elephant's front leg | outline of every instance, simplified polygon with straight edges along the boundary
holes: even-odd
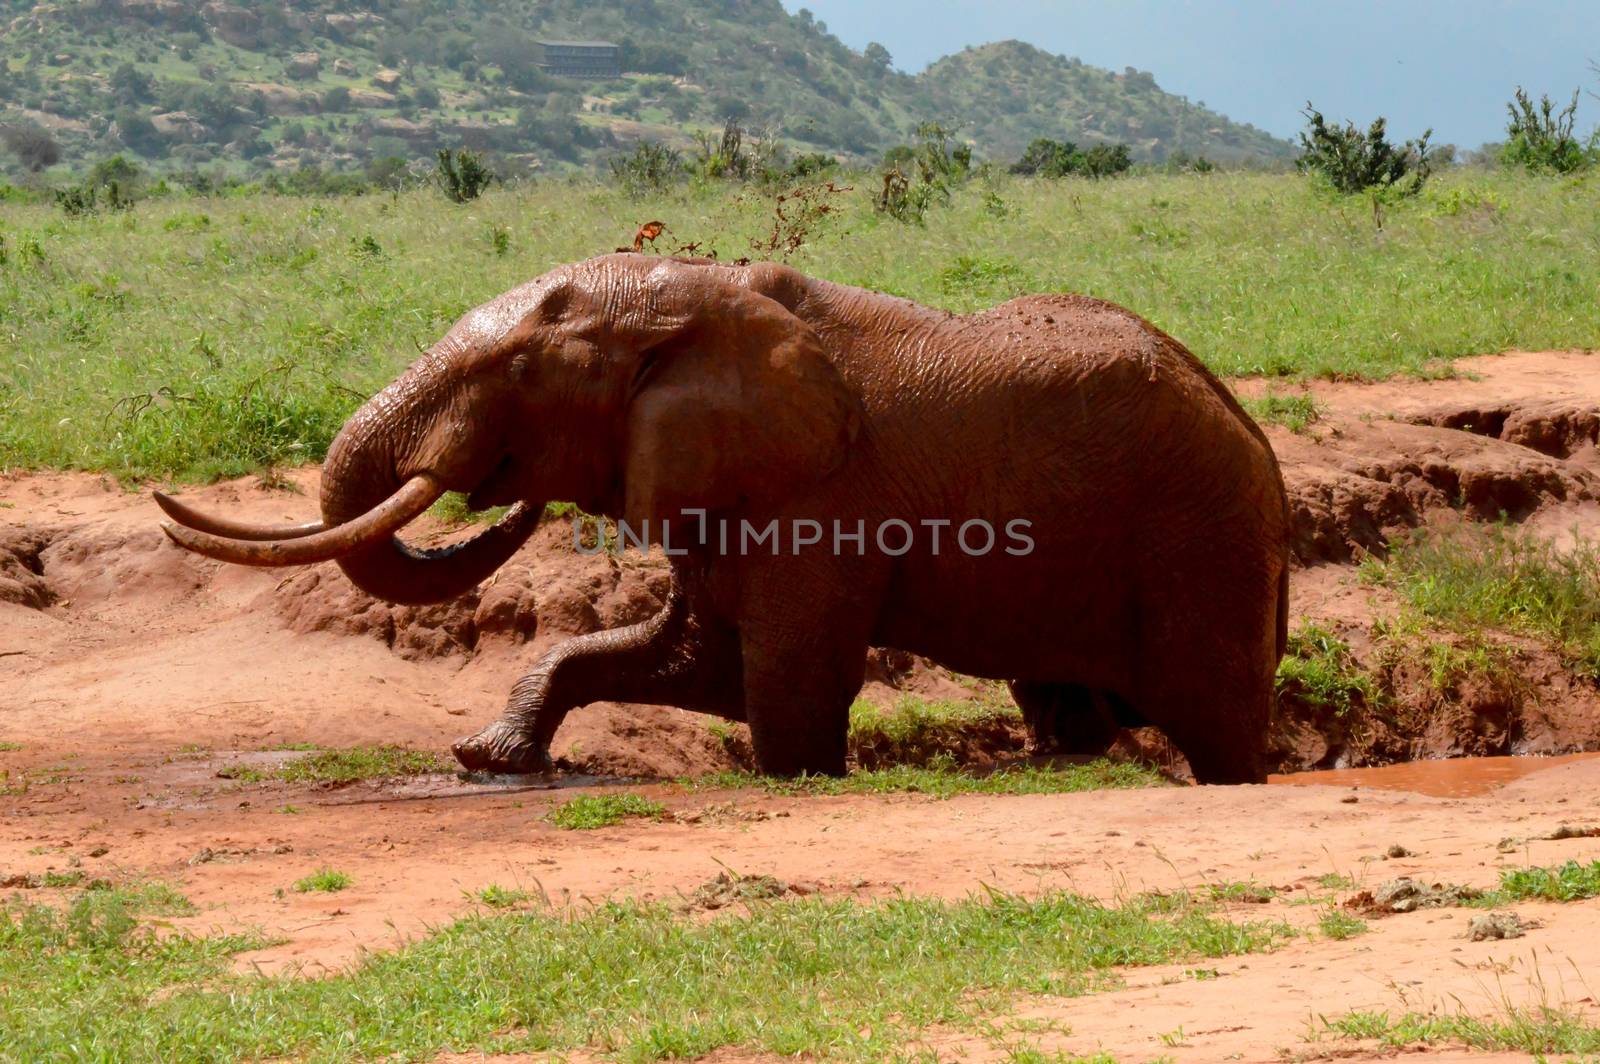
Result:
[[[741,660],[737,629],[696,612],[676,581],[665,605],[657,614],[642,623],[572,638],[548,650],[515,685],[503,716],[476,734],[453,744],[454,756],[466,769],[504,773],[547,772],[552,766],[548,747],[567,712],[598,700],[663,704],[742,720],[743,704]]]

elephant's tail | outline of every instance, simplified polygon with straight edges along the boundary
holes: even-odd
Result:
[[[1277,658],[1281,660],[1287,649],[1289,617],[1289,570],[1288,559],[1285,557],[1278,584],[1277,619]]]

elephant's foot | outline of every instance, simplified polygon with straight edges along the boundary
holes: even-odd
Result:
[[[453,755],[466,770],[502,774],[548,774],[554,770],[547,748],[540,746],[522,729],[502,719],[492,723],[474,735],[457,741],[452,747]]]

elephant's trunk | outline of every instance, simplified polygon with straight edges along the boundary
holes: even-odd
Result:
[[[353,583],[374,596],[398,604],[413,605],[445,601],[469,591],[503,564],[526,540],[536,526],[543,509],[519,502],[492,526],[465,541],[438,549],[416,549],[392,535],[377,543],[340,556],[337,563]],[[404,483],[397,452],[406,442],[407,417],[394,410],[389,390],[353,416],[331,446],[324,465],[321,500],[324,524],[331,528],[357,519],[383,503]]]

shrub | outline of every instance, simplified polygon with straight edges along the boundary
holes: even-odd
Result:
[[[1130,148],[1126,145],[1121,143],[1113,145],[1097,145],[1087,151],[1084,156],[1084,174],[1091,178],[1102,178],[1126,172],[1131,166]]]
[[[1507,106],[1509,117],[1506,142],[1501,150],[1501,160],[1507,164],[1533,170],[1566,174],[1592,166],[1600,154],[1600,129],[1585,146],[1573,134],[1578,97],[1576,89],[1569,104],[1557,113],[1548,95],[1543,95],[1537,107],[1520,86]]]
[[[952,132],[937,122],[924,122],[916,128],[917,144],[899,146],[886,153],[881,189],[873,196],[876,209],[900,221],[920,223],[931,206],[949,201],[951,187],[964,182],[971,175],[972,151],[969,145],[951,143]]]
[[[612,175],[625,190],[634,195],[661,191],[669,187],[682,177],[685,172],[681,152],[660,143],[640,142],[630,154],[613,158],[610,162]]]
[[[496,174],[486,166],[479,154],[463,149],[455,151],[440,149],[437,153],[438,163],[433,176],[436,184],[452,202],[463,203],[476,199],[489,185],[498,179]]]
[[[1078,172],[1082,169],[1083,154],[1072,141],[1058,141],[1041,137],[1031,142],[1020,159],[1008,168],[1012,174],[1057,178]]]
[[[0,140],[10,152],[14,154],[23,167],[32,172],[37,172],[58,162],[61,157],[61,149],[49,132],[37,123],[25,122],[0,126]]]
[[[1295,162],[1300,171],[1317,173],[1337,191],[1350,194],[1373,190],[1407,196],[1419,192],[1431,170],[1432,161],[1428,142],[1432,129],[1426,130],[1419,139],[1396,146],[1386,138],[1386,118],[1377,117],[1365,132],[1349,121],[1343,127],[1327,125],[1323,116],[1308,102],[1306,111],[1307,129],[1299,134],[1303,155]]]
[[[1130,148],[1125,144],[1096,145],[1084,151],[1071,141],[1055,141],[1049,138],[1037,138],[1031,142],[1021,158],[1008,169],[1014,174],[1059,178],[1074,174],[1098,178],[1126,172],[1132,164]]]

